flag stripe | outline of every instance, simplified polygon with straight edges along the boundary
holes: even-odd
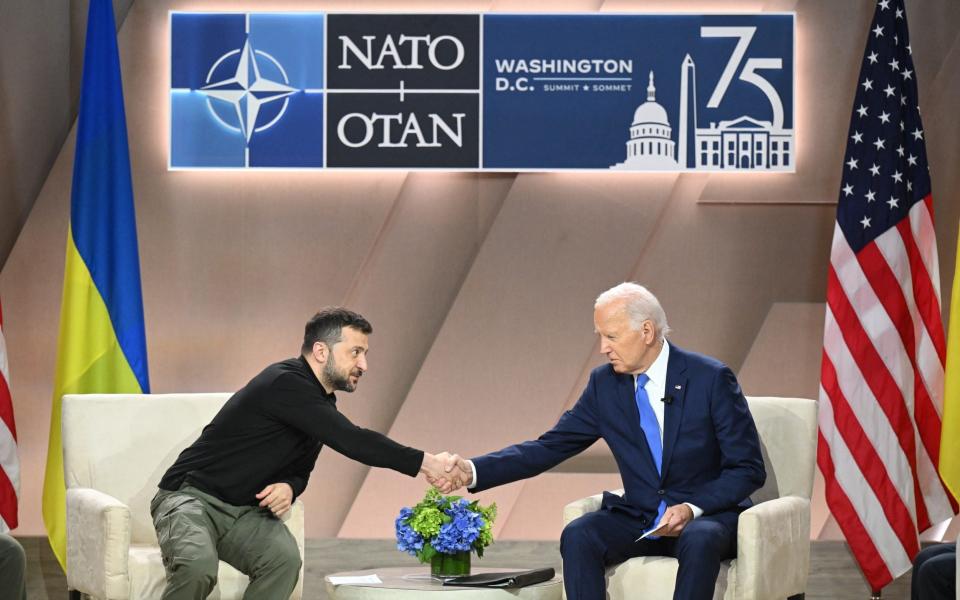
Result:
[[[18,503],[20,479],[20,470],[12,398],[9,387],[9,369],[6,343],[2,325],[2,307],[0,307],[0,532],[5,532],[18,527]]]
[[[847,297],[842,292],[842,288],[835,271],[831,268],[828,273],[827,301],[829,307],[838,322],[845,323],[840,332],[846,345],[858,366],[861,379],[856,380],[865,382],[872,394],[872,398],[880,406],[893,428],[898,441],[912,467],[915,465],[915,446],[912,431],[912,421],[905,408],[901,389],[888,369],[864,328],[868,321],[861,322]],[[864,388],[860,393],[867,393]]]
[[[8,363],[6,342],[2,330],[2,322],[0,322],[0,377],[9,381],[10,376]]]
[[[873,258],[873,262],[884,265],[888,268],[887,277],[883,279],[876,278],[874,288],[880,296],[896,294],[895,290],[900,290],[899,296],[906,304],[912,324],[912,336],[903,338],[905,347],[916,351],[916,356],[908,355],[913,365],[919,372],[925,387],[924,392],[928,400],[935,403],[942,389],[943,377],[943,367],[929,330],[925,325],[913,296],[913,287],[910,281],[913,275],[905,239],[902,235],[885,235],[876,238],[875,245],[881,256]],[[923,204],[917,204],[913,210],[924,210]],[[891,312],[889,305],[886,309]]]
[[[933,200],[932,194],[927,194],[922,201],[925,211],[910,211],[909,215],[910,227],[913,237],[917,242],[923,262],[930,277],[930,281],[933,287],[936,298],[941,298],[940,275],[935,232]]]
[[[871,584],[882,586],[892,580],[891,563],[899,567],[904,561],[902,545],[889,525],[882,519],[883,511],[870,488],[864,484],[857,468],[837,432],[827,392],[821,387],[821,397],[819,423],[818,460],[825,478],[825,494],[833,514],[850,545],[851,549]],[[824,354],[824,363],[829,360]]]
[[[935,444],[940,437],[940,420],[928,391],[942,389],[942,366],[913,299],[913,289],[905,289],[905,283],[911,280],[911,270],[902,234],[893,236],[894,230],[878,237],[875,242],[864,247],[857,257],[878,298],[893,321],[905,347],[916,349],[916,355],[906,354],[913,366],[914,417],[917,425],[915,439],[922,448],[918,457],[915,478],[917,490],[917,522],[920,530],[928,528],[936,521],[946,519],[952,513],[948,498],[936,476],[937,451]],[[927,210],[923,203],[918,203],[913,210]],[[905,395],[910,398],[909,389]]]
[[[853,254],[841,232],[837,228],[832,251],[832,259],[842,273],[838,278],[844,288],[843,292],[857,304],[853,309],[856,314],[846,313],[848,319],[860,318],[859,323],[870,329],[872,341],[890,373],[897,379],[896,387],[903,390],[903,402],[914,398],[914,409],[919,425],[915,429],[909,410],[905,409],[903,415],[912,422],[900,421],[902,435],[914,437],[914,448],[920,447],[921,451],[913,460],[916,497],[920,499],[916,507],[919,529],[925,529],[934,522],[945,519],[956,512],[955,506],[937,479],[932,457],[938,455],[934,445],[939,438],[939,416],[930,414],[931,401],[923,385],[918,385],[919,373],[910,367],[917,363],[920,373],[934,373],[929,378],[935,380],[942,367],[925,328],[918,316],[913,327],[921,333],[919,348],[915,357],[907,353],[903,341],[899,332],[905,328],[895,326],[889,314],[903,311],[894,307],[885,310],[884,305],[891,306],[903,286],[884,276],[899,277],[910,270],[900,234],[894,229],[878,237],[875,242],[864,247],[858,255]],[[886,261],[887,256],[899,256],[899,260]],[[913,306],[911,295],[904,301]],[[876,368],[873,373],[882,373],[883,369]],[[931,361],[934,366],[923,366]],[[900,246],[900,255],[895,249]],[[857,327],[852,320],[851,327]]]
[[[0,522],[0,533],[15,529],[18,525],[18,500],[17,487],[12,479],[4,469],[0,469]]]
[[[844,298],[844,302],[849,304],[852,311],[845,312],[844,316],[853,319],[860,328],[864,329],[869,339],[865,341],[866,345],[874,346],[881,357],[883,370],[895,381],[895,387],[912,395],[913,375],[910,365],[911,361],[894,325],[877,296],[874,287],[866,275],[857,256],[847,243],[842,231],[836,229],[831,254],[832,269],[828,276],[828,303],[831,294]],[[846,323],[839,315],[838,321]],[[834,285],[830,287],[829,281],[834,281]]]
[[[872,582],[877,581],[880,588],[892,581],[893,577],[873,541],[873,536],[866,529],[860,519],[860,512],[841,485],[832,461],[830,447],[825,440],[822,427],[818,434],[818,463],[825,478],[825,496],[829,503],[833,514],[839,525],[866,577]]]
[[[135,376],[116,338],[108,311],[73,243],[72,232],[68,229],[62,306],[47,461],[44,484],[43,515],[51,545],[61,564],[65,564],[66,539],[65,488],[62,458],[60,409],[63,395],[87,393],[143,393]]]
[[[16,441],[16,430],[13,411],[12,398],[7,381],[4,375],[0,373],[0,428],[4,428],[9,431],[14,442]],[[2,331],[0,331],[0,337],[2,337]]]
[[[940,299],[934,296],[935,292],[924,263],[919,249],[907,222],[902,221],[897,226],[906,247],[912,273],[911,281],[919,313],[931,337],[941,363],[945,360],[946,349],[943,333],[943,326],[940,315]]]
[[[896,434],[874,403],[853,389],[844,389],[854,378],[858,367],[844,344],[839,330],[829,311],[827,315],[828,327],[825,336],[822,376],[822,386],[831,402],[830,412],[834,417],[838,435],[830,440],[845,446],[857,468],[863,475],[866,492],[879,498],[882,511],[903,547],[908,551],[916,547],[916,528],[909,506],[913,504],[915,489],[912,478],[903,479],[902,474],[910,475],[911,469],[906,458],[894,441]]]
[[[834,368],[834,360],[829,351],[825,350],[823,364],[823,388],[830,399],[830,412],[824,415],[832,414],[836,424],[836,435],[831,438],[831,449],[842,445],[864,478],[858,486],[862,495],[869,495],[877,499],[880,512],[876,514],[877,519],[868,521],[870,530],[879,527],[891,529],[906,552],[917,552],[916,526],[907,506],[913,498],[913,489],[899,489],[891,479],[890,473],[909,473],[909,467],[898,452],[892,460],[890,448],[896,445],[891,443],[879,446],[883,454],[878,453],[877,442],[869,439],[858,419],[858,415],[848,402]],[[838,369],[850,368],[850,357],[838,352]]]
[[[83,150],[75,153],[72,187],[70,224],[76,250],[86,265],[90,276],[109,313],[115,335],[143,390],[149,392],[135,215],[119,57],[115,31],[112,5],[105,2],[93,2],[90,7],[84,62],[96,68],[84,68],[82,84],[88,95],[81,97],[81,111],[77,128],[77,147]],[[96,102],[97,106],[84,111],[85,105]]]

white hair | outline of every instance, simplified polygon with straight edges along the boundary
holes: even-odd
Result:
[[[601,293],[595,301],[595,310],[618,301],[623,301],[623,309],[627,314],[632,329],[640,330],[643,322],[649,320],[653,322],[658,340],[663,340],[670,331],[665,312],[656,297],[645,287],[632,282],[624,282]]]

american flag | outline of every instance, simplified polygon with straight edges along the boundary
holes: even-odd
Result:
[[[9,374],[5,340],[3,333],[2,307],[0,307],[0,532],[5,532],[17,527],[19,476],[20,472],[12,400],[8,385]]]
[[[957,506],[937,474],[942,411],[945,343],[940,307],[940,287],[931,190],[904,0],[880,0],[877,4],[860,72],[848,136],[830,263],[820,391],[818,463],[826,481],[826,500],[869,584],[875,592],[909,569],[919,547],[919,533],[956,513]]]

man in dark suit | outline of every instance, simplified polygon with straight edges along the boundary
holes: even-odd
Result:
[[[605,492],[601,509],[570,522],[560,538],[567,600],[600,600],[605,598],[605,568],[632,557],[648,555],[674,556],[679,563],[674,599],[711,599],[722,560],[735,557],[738,514],[751,505],[749,495],[761,487],[766,478],[757,431],[734,373],[719,361],[669,345],[665,337],[669,330],[665,314],[655,296],[639,284],[624,283],[601,294],[595,304],[594,320],[602,352],[610,363],[595,369],[577,404],[562,416],[556,426],[538,438],[469,460],[454,456],[446,468],[475,492],[540,474],[604,438],[618,463],[625,490],[622,497]],[[643,533],[656,533],[638,541]]]

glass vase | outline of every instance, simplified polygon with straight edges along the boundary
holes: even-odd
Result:
[[[465,575],[469,575],[471,570],[471,552],[458,552],[453,554],[445,554],[439,553],[434,555],[431,560],[431,575],[437,577],[449,577]]]

